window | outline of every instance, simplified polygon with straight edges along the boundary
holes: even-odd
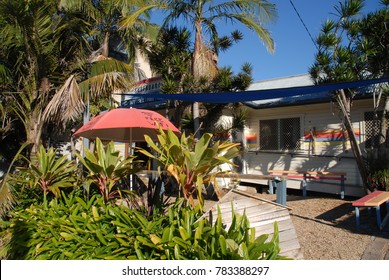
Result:
[[[300,149],[300,118],[286,118],[282,119],[278,119],[260,120],[259,127],[259,132],[260,150],[296,150]]]
[[[379,143],[379,137],[381,121],[382,112],[377,112],[377,114],[376,114],[372,111],[368,112],[364,112],[365,127],[365,148],[367,149],[371,148],[378,147]]]

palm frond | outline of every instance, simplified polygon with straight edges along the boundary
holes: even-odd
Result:
[[[12,92],[11,95],[13,99],[13,103],[8,107],[18,118],[23,125],[26,131],[27,131],[28,127],[28,123],[30,118],[29,113],[31,109],[32,100],[31,96],[25,94],[21,92]]]
[[[133,12],[129,15],[123,18],[119,23],[119,29],[127,29],[132,28],[137,24],[141,23],[140,18],[148,12],[154,8],[158,7],[157,6],[156,4],[151,4],[153,5],[149,5],[142,7],[141,7],[136,10],[132,11]]]
[[[65,83],[55,94],[49,103],[46,107],[43,113],[43,118],[45,121],[50,120],[61,123],[65,123],[71,120],[75,121],[77,118],[84,110],[85,105],[78,85],[74,74],[67,79]]]
[[[233,19],[234,18],[243,24],[248,28],[256,33],[263,42],[266,48],[270,53],[274,53],[275,48],[275,44],[274,41],[271,36],[270,32],[256,21],[255,19],[247,17],[243,15],[239,14],[232,14],[230,15]]]
[[[133,66],[123,62],[113,59],[100,56],[100,60],[95,61],[92,65],[90,71],[90,78],[80,83],[79,84],[81,95],[85,98],[86,94],[93,98],[100,96],[110,96],[113,92],[127,89],[134,82],[133,76],[134,70]]]
[[[58,4],[58,7],[67,11],[79,11],[91,18],[95,20],[99,19],[100,13],[96,7],[94,7],[93,2],[95,1],[89,1],[69,0],[60,0]]]
[[[129,64],[115,59],[105,57],[102,55],[98,55],[94,60],[91,66],[90,71],[90,76],[93,77],[97,75],[99,75],[112,72],[121,72],[127,74],[132,74],[134,69],[133,66]]]

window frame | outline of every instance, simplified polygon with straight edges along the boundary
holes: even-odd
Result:
[[[258,150],[261,151],[273,151],[282,152],[299,151],[303,150],[303,144],[304,144],[302,140],[303,136],[303,117],[300,115],[287,115],[289,116],[275,117],[260,118],[258,121]],[[296,141],[296,147],[291,149],[281,149],[282,140],[281,138],[283,135],[280,130],[282,125],[281,122],[283,120],[289,120],[297,119],[299,127],[298,132],[294,130],[292,131],[297,133],[294,135],[296,139],[294,142]],[[262,147],[261,143],[262,139],[261,130],[261,122],[265,122],[263,121],[276,121],[277,125],[277,149],[267,149],[263,147]]]

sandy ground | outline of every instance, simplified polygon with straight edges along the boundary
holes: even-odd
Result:
[[[320,195],[310,195],[306,197],[295,195],[287,195],[287,206],[291,207],[290,214],[294,225],[305,260],[360,260],[371,241],[381,234],[376,224],[376,216],[372,209],[370,217],[366,208],[361,210],[361,226],[359,230],[356,229],[354,206],[351,205],[355,198],[350,198],[342,200],[337,196],[332,197]],[[275,195],[263,194],[257,194],[260,196],[267,199],[275,201]]]

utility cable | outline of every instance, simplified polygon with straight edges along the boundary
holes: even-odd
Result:
[[[309,36],[317,50],[319,50],[319,49],[316,43],[307,27],[299,13],[296,8],[292,1],[293,0],[289,0],[290,3],[295,11],[297,15],[307,32]]]

